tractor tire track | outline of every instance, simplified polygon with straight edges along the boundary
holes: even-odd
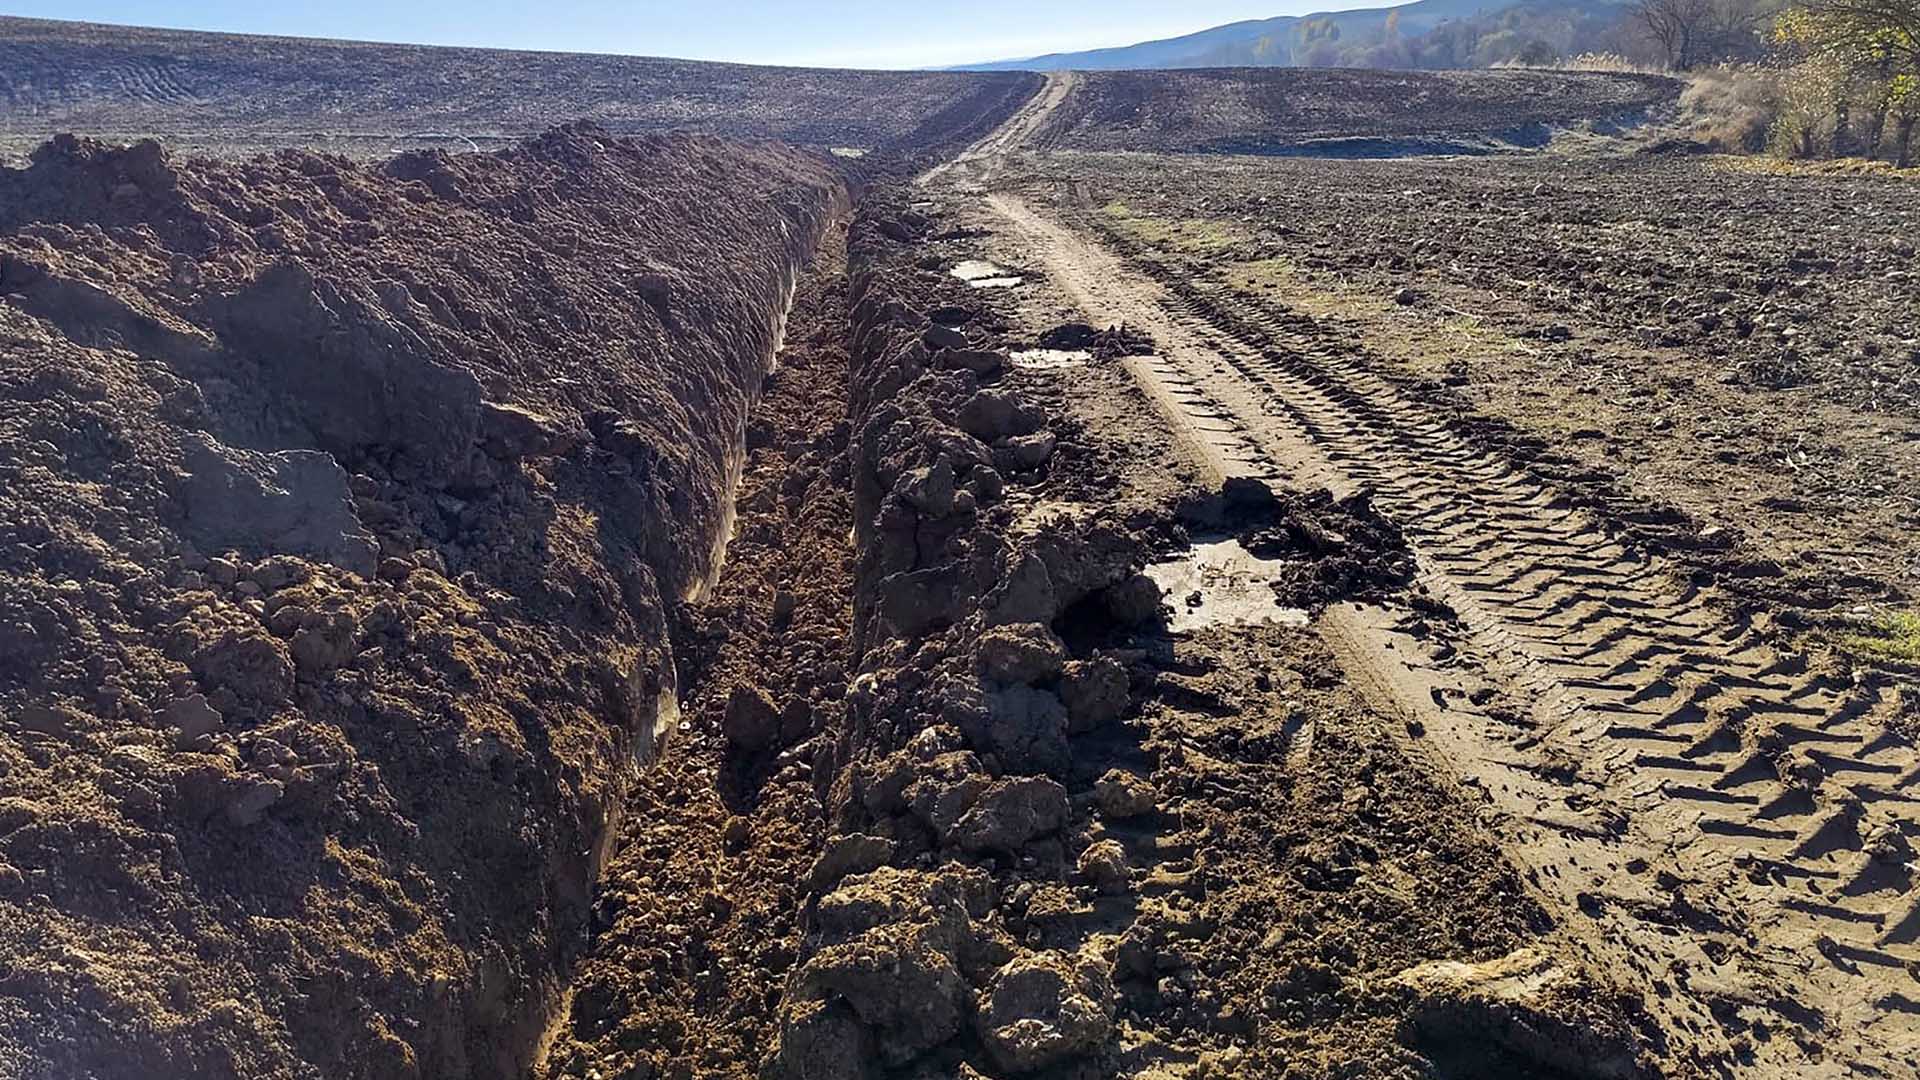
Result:
[[[1472,446],[1366,366],[1349,344],[1293,311],[1237,294],[1109,231],[1103,246],[1038,213],[1010,194],[987,201],[1093,320],[1139,325],[1161,343],[1160,356],[1134,358],[1129,365],[1214,473],[1370,491],[1416,547],[1427,589],[1459,613],[1460,645],[1429,650],[1386,614],[1333,609],[1322,630],[1381,700],[1417,723],[1436,762],[1488,799],[1496,832],[1568,926],[1571,945],[1642,992],[1665,1067],[1749,1075],[1913,1075],[1919,1055],[1920,904],[1911,845],[1920,832],[1920,758],[1888,723],[1894,706],[1883,689],[1830,674],[1774,644],[1756,621],[1717,609],[1666,560],[1640,550],[1537,476]],[[1519,708],[1478,704],[1488,681]]]
[[[1075,85],[1075,72],[1047,72],[1045,84],[1004,123],[954,158],[933,167],[915,179],[915,185],[924,187],[944,180],[962,187],[984,185],[996,177],[1008,158],[1027,144],[1043,127],[1054,111],[1065,101]]]

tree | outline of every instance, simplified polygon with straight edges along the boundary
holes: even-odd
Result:
[[[1920,120],[1920,75],[1902,74],[1891,80],[1888,98],[1889,106],[1896,117],[1896,131],[1894,147],[1894,163],[1897,168],[1905,169],[1913,165],[1912,137],[1916,122]]]
[[[1703,37],[1710,0],[1637,0],[1635,15],[1649,36],[1661,49],[1670,68],[1679,71],[1689,71],[1696,63],[1698,42]]]
[[[1831,111],[1836,123],[1833,151],[1837,154],[1852,152],[1851,107],[1863,94],[1874,113],[1866,131],[1866,156],[1873,157],[1881,153],[1888,117],[1894,120],[1893,156],[1897,166],[1905,169],[1912,164],[1912,134],[1920,104],[1920,0],[1804,0],[1780,17],[1775,26],[1775,40],[1800,58],[1793,70],[1795,79],[1837,86]]]
[[[1765,6],[1752,0],[1637,0],[1632,16],[1663,54],[1667,66],[1677,71],[1689,71],[1703,63],[1750,55],[1759,43],[1759,33],[1768,16]]]

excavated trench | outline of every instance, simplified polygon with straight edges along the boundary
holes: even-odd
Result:
[[[970,251],[948,208],[885,189],[869,193],[802,280],[780,365],[750,425],[727,573],[675,616],[684,713],[670,746],[637,782],[618,848],[603,878],[566,1017],[538,1075],[548,1078],[1074,1076],[1161,1069],[1168,1075],[1282,1074],[1293,1059],[1318,1076],[1360,1053],[1412,1070],[1415,1021],[1464,1046],[1495,1004],[1450,967],[1425,988],[1385,980],[1437,954],[1562,987],[1569,976],[1523,951],[1539,920],[1456,798],[1395,753],[1301,622],[1305,610],[1406,588],[1405,542],[1363,502],[1237,485],[1210,494],[1160,447],[1115,438],[1086,424],[1056,368],[1013,361],[1030,336],[1011,301],[949,273]],[[1144,407],[1108,351],[1131,338],[1103,332],[1104,360],[1063,377],[1100,384],[1128,410]],[[1341,897],[1359,850],[1397,884],[1356,907]],[[1365,1009],[1341,1003],[1343,977],[1383,986]],[[1514,1063],[1499,1046],[1477,1051],[1490,1069]]]

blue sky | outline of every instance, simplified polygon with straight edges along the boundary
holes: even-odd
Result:
[[[933,4],[918,0],[712,0],[671,3],[604,0],[548,0],[542,3],[497,3],[484,0],[80,0],[0,0],[1,14],[137,25],[422,43],[624,53],[771,63],[872,67],[915,67],[980,61],[1121,44],[1184,33],[1231,21],[1392,2],[1388,0],[1187,0],[1181,4],[1140,0],[953,0]]]

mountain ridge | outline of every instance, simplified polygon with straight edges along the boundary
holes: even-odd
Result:
[[[957,71],[1119,70],[1245,66],[1407,66],[1470,67],[1517,59],[1532,45],[1534,58],[1549,48],[1557,54],[1574,45],[1584,22],[1596,23],[1617,20],[1627,0],[1414,0],[1405,4],[1236,21],[1182,35],[1125,45],[952,66]],[[1440,64],[1340,63],[1357,50],[1382,52],[1388,61],[1397,48],[1412,48],[1450,25],[1465,28],[1492,27],[1491,33],[1511,36],[1487,51],[1487,63],[1474,63],[1472,50],[1444,49]],[[1472,45],[1478,49],[1485,35],[1475,35]]]

